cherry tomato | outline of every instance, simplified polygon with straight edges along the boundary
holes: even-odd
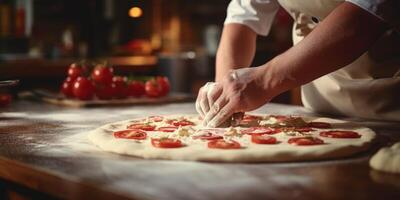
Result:
[[[184,120],[171,120],[167,121],[167,123],[177,127],[182,126],[193,126],[194,124],[194,123],[186,119],[182,119]]]
[[[74,97],[73,90],[74,79],[70,78],[72,77],[67,77],[62,84],[61,89],[61,93],[62,93],[67,97]]]
[[[95,84],[95,93],[98,98],[102,100],[108,100],[113,98],[114,96],[114,90],[115,92],[114,84],[110,83],[112,84]]]
[[[0,107],[6,106],[10,104],[12,100],[12,96],[8,94],[0,94]]]
[[[129,90],[129,96],[138,97],[140,97],[145,94],[145,88],[144,83],[143,83],[139,81],[131,81],[128,86]]]
[[[132,139],[141,140],[145,140],[147,137],[147,133],[141,130],[135,129],[131,129],[129,130],[125,130],[114,132],[114,137],[119,138]]]
[[[158,85],[160,85],[161,89],[161,91],[159,95],[160,96],[165,96],[169,93],[170,89],[170,83],[167,77],[159,76],[160,77],[156,77],[156,82],[157,80]]]
[[[129,90],[127,82],[127,78],[122,76],[115,76],[112,78],[112,82],[114,85],[114,95],[115,97],[120,99],[128,97],[129,93]]]
[[[208,148],[219,149],[240,149],[241,147],[241,145],[237,142],[233,140],[229,140],[229,141],[222,139],[218,139],[216,140],[212,140],[209,142],[208,143]]]
[[[297,138],[292,138],[288,140],[289,145],[290,144],[302,146],[305,145],[317,145],[324,144],[324,141],[318,138],[314,137],[295,137]]]
[[[145,83],[145,87],[146,95],[149,97],[156,98],[154,97],[159,97],[161,96],[162,88],[160,84],[154,79],[150,79]]]
[[[94,82],[95,81],[96,83],[105,84],[109,84],[112,82],[113,76],[113,68],[101,65],[97,65],[92,72],[91,76]]]
[[[167,126],[165,127],[161,127],[157,128],[158,131],[165,132],[173,132],[178,129],[178,127],[172,126]]]
[[[359,138],[362,136],[356,132],[352,131],[347,131],[335,130],[333,131],[328,131],[320,132],[320,136],[332,138]]]
[[[205,130],[200,130],[199,133],[200,131],[199,135],[194,136],[192,137],[193,139],[210,140],[223,139],[223,136],[217,134],[220,133],[220,134],[226,131],[222,130],[214,129],[207,129]]]
[[[84,77],[78,77],[75,81],[73,85],[73,93],[75,97],[81,100],[89,100],[93,98],[94,94],[94,87],[91,81]]]
[[[278,130],[267,127],[250,127],[252,128],[248,128],[241,131],[242,134],[254,135],[254,134],[258,135],[269,134],[275,134],[279,132]]]
[[[331,128],[331,124],[330,123],[322,122],[309,122],[308,125],[309,126],[313,128],[317,128],[322,129]]]
[[[72,80],[74,80],[80,76],[84,76],[87,70],[88,69],[84,66],[81,66],[75,63],[74,63],[70,65],[67,73],[69,77],[71,77]]]
[[[156,127],[156,126],[151,125],[143,123],[137,123],[135,124],[131,124],[126,127],[129,129],[138,129],[146,131],[154,131]]]
[[[177,139],[167,138],[151,138],[151,143],[154,147],[161,148],[178,148],[183,146],[182,142],[181,141]]]
[[[251,140],[253,143],[260,144],[276,144],[277,142],[276,138],[268,135],[267,134],[257,135],[259,134],[254,134],[251,136]]]

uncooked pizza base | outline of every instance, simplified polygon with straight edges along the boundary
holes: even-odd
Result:
[[[255,144],[251,142],[249,136],[233,137],[234,140],[239,142],[244,147],[240,149],[211,149],[207,147],[207,143],[199,140],[193,140],[187,137],[180,140],[188,145],[180,148],[158,148],[154,147],[150,144],[150,140],[139,141],[127,139],[118,139],[113,136],[114,131],[126,129],[124,128],[133,122],[137,121],[137,119],[129,120],[108,124],[94,130],[89,133],[89,140],[105,151],[121,154],[130,155],[150,159],[188,160],[195,161],[239,162],[274,162],[297,161],[316,160],[336,158],[349,156],[366,150],[376,135],[371,129],[365,127],[361,127],[352,123],[328,118],[318,118],[302,117],[307,122],[315,121],[322,122],[327,122],[331,124],[333,129],[348,130],[360,133],[363,137],[355,139],[337,139],[333,138],[319,137],[324,140],[325,144],[320,145],[300,146],[288,144],[287,140],[292,137],[282,133],[272,135],[277,138],[279,142],[278,144],[266,145]],[[186,115],[185,117],[200,124],[197,115]],[[175,118],[180,116],[166,116],[170,118]],[[204,128],[199,125],[195,128]],[[314,136],[318,136],[316,131]]]

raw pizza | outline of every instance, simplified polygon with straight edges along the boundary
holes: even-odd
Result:
[[[269,115],[246,115],[238,126],[226,128],[208,128],[202,126],[202,120],[196,115],[174,116],[152,116],[145,118],[128,120],[105,125],[89,133],[89,139],[103,150],[116,153],[136,156],[148,159],[163,159],[234,162],[270,162],[316,160],[349,156],[361,151],[366,150],[375,136],[373,131],[365,127],[359,127],[353,123],[326,118],[316,118],[293,116]]]

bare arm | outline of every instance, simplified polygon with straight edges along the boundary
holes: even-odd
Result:
[[[215,80],[218,81],[222,79],[230,70],[245,67],[249,67],[254,57],[256,46],[256,33],[245,25],[237,24],[228,24],[224,26],[224,27],[216,57],[216,75]]]

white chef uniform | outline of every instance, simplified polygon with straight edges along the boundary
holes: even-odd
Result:
[[[374,119],[400,121],[400,30],[400,0],[347,0],[374,15],[388,24],[391,28],[364,54],[347,66],[317,79],[307,84],[302,87],[302,99],[304,106],[319,112],[338,114]],[[274,17],[280,5],[294,18],[293,35],[294,44],[300,41],[318,25],[318,21],[321,21],[344,0],[232,0],[228,7],[225,24],[234,23],[244,24],[260,35],[267,35],[269,31]]]

